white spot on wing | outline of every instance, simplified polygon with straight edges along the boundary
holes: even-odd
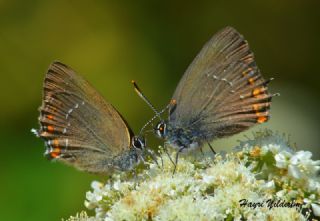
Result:
[[[73,111],[73,108],[72,108],[70,109],[69,109],[67,114],[66,115],[66,120]]]
[[[221,80],[227,83],[231,86],[234,84],[232,82],[227,80],[226,78],[222,78]]]

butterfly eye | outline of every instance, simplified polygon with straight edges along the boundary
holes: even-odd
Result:
[[[137,138],[133,138],[133,141],[132,146],[139,149],[143,149],[145,146],[144,140]]]
[[[163,138],[166,134],[166,123],[162,122],[159,122],[156,127],[155,130],[157,136],[161,138]]]

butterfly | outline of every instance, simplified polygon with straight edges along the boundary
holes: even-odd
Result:
[[[53,62],[50,66],[47,72],[44,80],[42,104],[39,110],[40,114],[39,118],[40,130],[31,129],[33,133],[42,138],[45,142],[46,149],[45,154],[50,160],[56,160],[73,166],[80,170],[100,174],[109,174],[116,170],[124,171],[130,170],[143,159],[146,142],[143,137],[135,136],[125,120],[117,110],[109,103],[84,79],[68,66],[59,62]]]
[[[141,98],[153,109],[156,114],[144,127],[149,124],[156,118],[160,119],[153,130],[156,136],[165,140],[169,145],[177,150],[176,163],[180,152],[201,149],[204,144],[208,144],[212,151],[215,153],[210,143],[216,139],[230,136],[243,131],[255,125],[266,122],[270,117],[270,109],[272,97],[279,94],[269,94],[267,86],[272,79],[266,80],[263,78],[257,66],[252,52],[249,47],[248,43],[241,34],[231,27],[226,27],[217,33],[205,44],[200,52],[187,69],[180,81],[172,97],[171,103],[164,110],[169,106],[169,115],[167,120],[163,120],[160,115],[164,111],[158,112],[147,98],[143,94],[135,82],[133,82],[136,91]]]

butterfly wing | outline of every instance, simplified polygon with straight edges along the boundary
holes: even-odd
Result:
[[[40,115],[39,119],[40,125],[40,130],[36,133],[45,140],[47,148],[46,155],[51,159],[56,159],[65,163],[70,164],[81,170],[96,173],[105,173],[114,166],[111,163],[113,158],[118,156],[123,152],[129,149],[131,140],[132,133],[125,122],[122,117],[111,104],[107,103],[102,97],[89,83],[67,66],[59,62],[55,62],[50,65],[44,81],[44,91],[42,105],[40,108]]]
[[[250,49],[246,40],[234,29],[230,27],[226,27],[215,35],[207,42],[186,71],[179,83],[172,98],[176,100],[177,105],[170,115],[170,123],[182,127],[190,128],[194,127],[198,128],[204,138],[209,141],[217,137],[229,136],[244,130],[257,123],[261,123],[267,121],[269,117],[269,109],[272,96],[268,93],[266,85],[269,82],[264,80],[254,60],[254,56]]]

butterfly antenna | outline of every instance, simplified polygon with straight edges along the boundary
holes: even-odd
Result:
[[[168,105],[159,112],[158,111],[159,116],[167,110],[168,110],[171,106],[176,104],[176,102],[173,98]],[[141,129],[139,133],[139,135],[141,135],[145,128],[151,123],[158,117],[158,115],[156,115],[152,117]],[[162,121],[162,119],[160,116],[160,120]]]
[[[147,98],[142,92],[140,88],[139,88],[137,84],[133,79],[131,82],[134,86],[135,91],[138,95],[139,96],[144,100],[153,111],[160,120],[162,120],[162,119],[159,112],[156,109]]]
[[[171,103],[167,105],[164,109],[159,112],[157,110],[142,92],[140,88],[138,87],[137,83],[133,80],[130,82],[133,84],[135,91],[142,100],[144,100],[147,104],[153,111],[155,114],[155,116],[150,119],[141,129],[139,135],[141,135],[144,129],[152,122],[157,118],[159,118],[161,122],[162,121],[164,120],[161,118],[161,114],[169,108]]]
[[[155,116],[154,116],[146,123],[144,125],[141,129],[139,133],[139,135],[140,137],[146,127],[158,117],[156,114]]]

